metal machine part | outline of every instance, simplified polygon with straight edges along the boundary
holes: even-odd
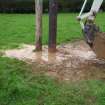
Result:
[[[85,13],[83,14],[86,4],[88,0],[85,0],[79,15],[77,18],[77,20],[79,20],[81,27],[83,31],[84,36],[86,41],[89,45],[91,48],[93,45],[93,44],[95,37],[95,35],[98,31],[99,33],[99,27],[97,26],[96,25],[94,21],[98,12],[99,12],[99,10],[103,2],[103,0],[94,0],[91,8],[89,12],[87,13]],[[85,19],[85,23],[84,21]]]
[[[85,24],[84,27],[83,32],[85,40],[90,47],[93,48],[93,44],[95,37],[96,33],[99,32],[100,32],[100,30],[98,26],[96,26],[96,24],[92,21],[88,20]]]

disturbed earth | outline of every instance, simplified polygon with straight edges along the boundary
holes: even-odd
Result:
[[[104,80],[105,78],[105,61],[101,59],[98,59],[96,55],[90,47],[83,41],[76,41],[76,42],[60,45],[57,48],[58,51],[57,52],[53,54],[54,53],[48,53],[48,49],[47,46],[44,46],[42,52],[34,52],[35,47],[32,45],[24,45],[20,48],[18,49],[8,50],[4,51],[4,52],[3,56],[10,57],[10,58],[14,58],[25,61],[31,65],[32,65],[33,72],[38,73],[36,72],[44,73],[45,75],[54,77],[58,79],[58,80],[75,81],[81,80],[96,79],[100,79]]]

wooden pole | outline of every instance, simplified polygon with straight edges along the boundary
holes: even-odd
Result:
[[[36,16],[36,51],[42,51],[42,21],[43,7],[43,0],[35,0],[35,4]]]
[[[57,30],[57,0],[49,0],[49,47],[48,45],[49,49],[48,47],[49,52],[52,52],[50,53],[55,52],[56,52],[56,44]]]

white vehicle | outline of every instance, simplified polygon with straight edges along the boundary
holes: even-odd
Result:
[[[81,27],[83,31],[86,41],[90,46],[91,48],[94,40],[95,35],[94,37],[95,32],[99,31],[99,28],[95,25],[94,21],[97,14],[98,13],[103,2],[103,0],[94,0],[91,8],[89,12],[85,13],[83,13],[86,5],[88,1],[89,0],[85,0],[79,15],[77,18],[80,22]],[[85,19],[85,23],[84,21]]]

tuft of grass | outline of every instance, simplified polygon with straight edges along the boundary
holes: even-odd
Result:
[[[50,77],[48,77],[43,74],[33,74],[30,66],[25,63],[21,61],[15,60],[17,59],[12,59],[0,57],[0,105],[105,105],[105,81],[97,80],[80,81],[73,83],[69,82],[71,83],[58,82],[54,79]]]

